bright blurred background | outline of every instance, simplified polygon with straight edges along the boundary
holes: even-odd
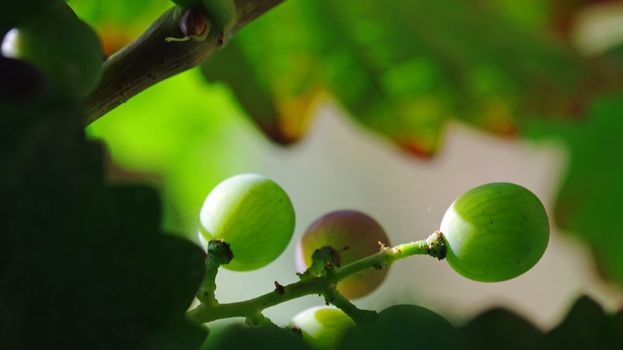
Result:
[[[297,212],[297,228],[290,246],[279,259],[263,269],[245,273],[225,271],[219,274],[217,296],[220,301],[242,300],[272,290],[275,279],[283,284],[295,281],[294,250],[297,239],[315,218],[334,209],[360,209],[382,222],[394,244],[424,238],[438,226],[446,207],[465,190],[488,181],[511,181],[529,188],[543,200],[551,219],[551,242],[542,260],[528,273],[508,282],[488,284],[469,281],[452,271],[446,263],[423,257],[410,258],[393,265],[387,281],[374,293],[354,303],[375,310],[397,303],[420,303],[459,323],[494,304],[509,307],[546,329],[558,323],[577,296],[587,293],[611,311],[623,306],[623,228],[615,222],[623,210],[623,122],[620,117],[623,110],[623,1],[558,0],[504,1],[430,0],[289,0],[242,30],[233,40],[202,67],[166,80],[134,98],[87,128],[91,137],[104,140],[110,152],[109,166],[111,181],[146,181],[162,189],[166,230],[195,239],[199,210],[206,195],[218,182],[236,173],[257,172],[277,180],[291,196]],[[165,0],[108,1],[72,0],[70,4],[82,18],[98,28],[108,55],[119,49],[143,31],[170,3]],[[321,298],[310,296],[267,310],[267,315],[282,325],[304,307],[322,304]]]

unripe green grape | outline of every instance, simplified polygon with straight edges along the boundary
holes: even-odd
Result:
[[[332,246],[339,254],[342,266],[379,252],[379,242],[389,246],[389,238],[380,224],[374,219],[366,214],[352,210],[342,210],[329,213],[319,218],[309,226],[297,245],[296,262],[298,270],[302,272],[311,265],[314,251],[324,246]],[[347,277],[338,283],[337,290],[350,299],[366,296],[381,285],[386,276],[388,269],[370,269],[356,273]]]
[[[102,47],[99,38],[90,26],[78,19],[69,6],[64,3],[54,7],[50,10],[31,17],[18,26],[13,49],[11,55],[33,64],[45,74],[52,86],[63,93],[67,93],[82,97],[88,95],[96,86],[100,78],[103,59]]]
[[[354,321],[342,311],[336,308],[327,306],[316,306],[303,311],[296,315],[292,320],[292,326],[301,330],[304,340],[315,349],[334,349],[344,333],[355,326]]]
[[[269,178],[254,174],[244,174],[229,178],[217,185],[208,195],[202,207],[200,217],[200,239],[207,241],[214,239],[221,239],[229,244],[233,253],[233,260],[223,267],[231,270],[246,271],[261,268],[274,260],[285,250],[293,234],[295,223],[295,212],[289,197],[281,187]]]
[[[440,229],[445,237],[447,245],[447,261],[454,270],[466,277],[474,280],[486,282],[504,281],[520,275],[532,268],[542,256],[547,246],[549,235],[548,218],[543,205],[537,197],[526,188],[510,183],[490,183],[472,189],[466,192],[453,202],[446,212],[442,220]]]

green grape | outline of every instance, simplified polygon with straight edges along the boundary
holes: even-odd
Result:
[[[334,349],[344,333],[355,326],[354,321],[342,311],[336,308],[325,306],[318,306],[310,308],[299,313],[292,320],[292,326],[301,330],[304,340],[314,348],[319,349]]]
[[[326,246],[332,246],[339,254],[342,266],[378,252],[380,248],[379,242],[389,246],[389,238],[380,224],[371,217],[361,212],[350,210],[342,210],[329,213],[321,217],[311,224],[298,243],[296,254],[296,262],[298,270],[302,272],[312,264],[312,255],[316,249]],[[365,296],[381,285],[386,276],[388,269],[370,269],[356,273],[343,279],[337,286],[338,291],[351,299]]]
[[[453,202],[446,212],[442,220],[440,230],[444,234],[447,245],[447,261],[454,270],[466,277],[474,280],[486,282],[504,281],[520,275],[535,265],[545,251],[549,237],[549,229],[548,218],[543,205],[535,195],[524,187],[509,183],[490,183],[472,189],[466,192]]]
[[[96,33],[85,23],[78,19],[69,6],[64,3],[45,12],[31,17],[18,26],[13,55],[34,65],[44,73],[53,87],[62,92],[83,97],[89,94],[96,86],[100,77],[103,58],[102,46]]]
[[[221,239],[227,242],[230,246],[234,256],[231,262],[223,267],[237,271],[246,271],[261,268],[274,260],[284,251],[292,237],[295,225],[295,214],[293,206],[287,194],[280,186],[270,179],[256,174],[244,174],[232,177],[220,183],[210,192],[202,206],[200,217],[200,239],[207,241],[214,239]]]

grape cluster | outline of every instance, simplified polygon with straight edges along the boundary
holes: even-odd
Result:
[[[456,271],[467,278],[486,282],[502,281],[521,275],[535,265],[543,254],[548,243],[549,229],[548,219],[543,205],[535,195],[524,187],[509,183],[490,183],[471,189],[459,197],[449,206],[435,235],[443,246],[448,263]],[[204,241],[215,239],[224,240],[232,246],[233,258],[226,268],[243,271],[260,268],[277,258],[284,250],[293,235],[295,219],[293,205],[284,190],[272,180],[259,175],[247,174],[233,177],[221,183],[207,196],[201,211],[200,238]],[[301,332],[305,341],[314,348],[323,349],[336,347],[342,339],[349,339],[343,344],[359,344],[363,348],[374,348],[375,332],[393,333],[402,326],[424,327],[430,334],[443,333],[453,328],[447,321],[431,311],[414,305],[393,306],[381,312],[372,319],[374,332],[361,334],[356,315],[349,312],[369,312],[357,309],[346,300],[365,296],[380,286],[387,275],[387,268],[376,266],[357,271],[336,281],[333,292],[343,299],[339,309],[330,307],[316,307],[303,311],[292,319],[292,326]],[[380,224],[367,214],[352,210],[340,210],[325,214],[309,225],[298,242],[296,249],[296,261],[301,280],[330,278],[335,271],[373,255],[388,252],[399,254],[401,250],[390,247],[388,235]],[[420,254],[430,254],[432,249],[428,240],[423,243]],[[284,287],[280,286],[279,294],[285,294]],[[334,301],[325,295],[328,304]]]

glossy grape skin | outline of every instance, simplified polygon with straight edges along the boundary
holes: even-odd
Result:
[[[376,253],[380,250],[379,242],[389,246],[389,238],[380,224],[374,219],[366,214],[352,210],[339,210],[324,215],[311,224],[297,244],[296,259],[297,269],[302,272],[309,267],[312,261],[311,256],[315,250],[324,246],[330,246],[339,252],[342,266],[352,262]],[[356,273],[340,281],[337,287],[338,291],[350,299],[362,297],[370,293],[380,286],[386,277],[388,268],[382,269],[370,269]]]
[[[303,311],[296,315],[292,320],[292,326],[301,330],[304,340],[315,349],[334,349],[344,333],[355,326],[354,321],[342,311],[336,308],[327,306],[316,306]]]
[[[245,174],[232,177],[222,182],[213,189],[207,197],[201,209],[200,220],[201,225],[200,234],[205,241],[212,239],[222,239],[229,244],[233,253],[233,260],[223,267],[231,270],[246,271],[261,268],[274,260],[284,251],[292,237],[295,225],[295,213],[292,203],[284,190],[272,180],[260,175],[252,174]]]
[[[67,4],[61,4],[47,11],[31,17],[19,25],[15,42],[15,57],[31,63],[43,72],[52,86],[61,94],[68,94],[83,97],[88,95],[96,86],[100,78],[104,56],[100,39],[90,26],[80,20]]]
[[[481,282],[494,282],[507,280],[519,276],[534,266],[544,253],[549,239],[549,227],[548,218],[542,203],[534,194],[525,188],[511,183],[490,183],[469,190],[452,203],[443,217],[440,229],[445,237],[448,249],[446,259],[452,268],[465,277]]]

